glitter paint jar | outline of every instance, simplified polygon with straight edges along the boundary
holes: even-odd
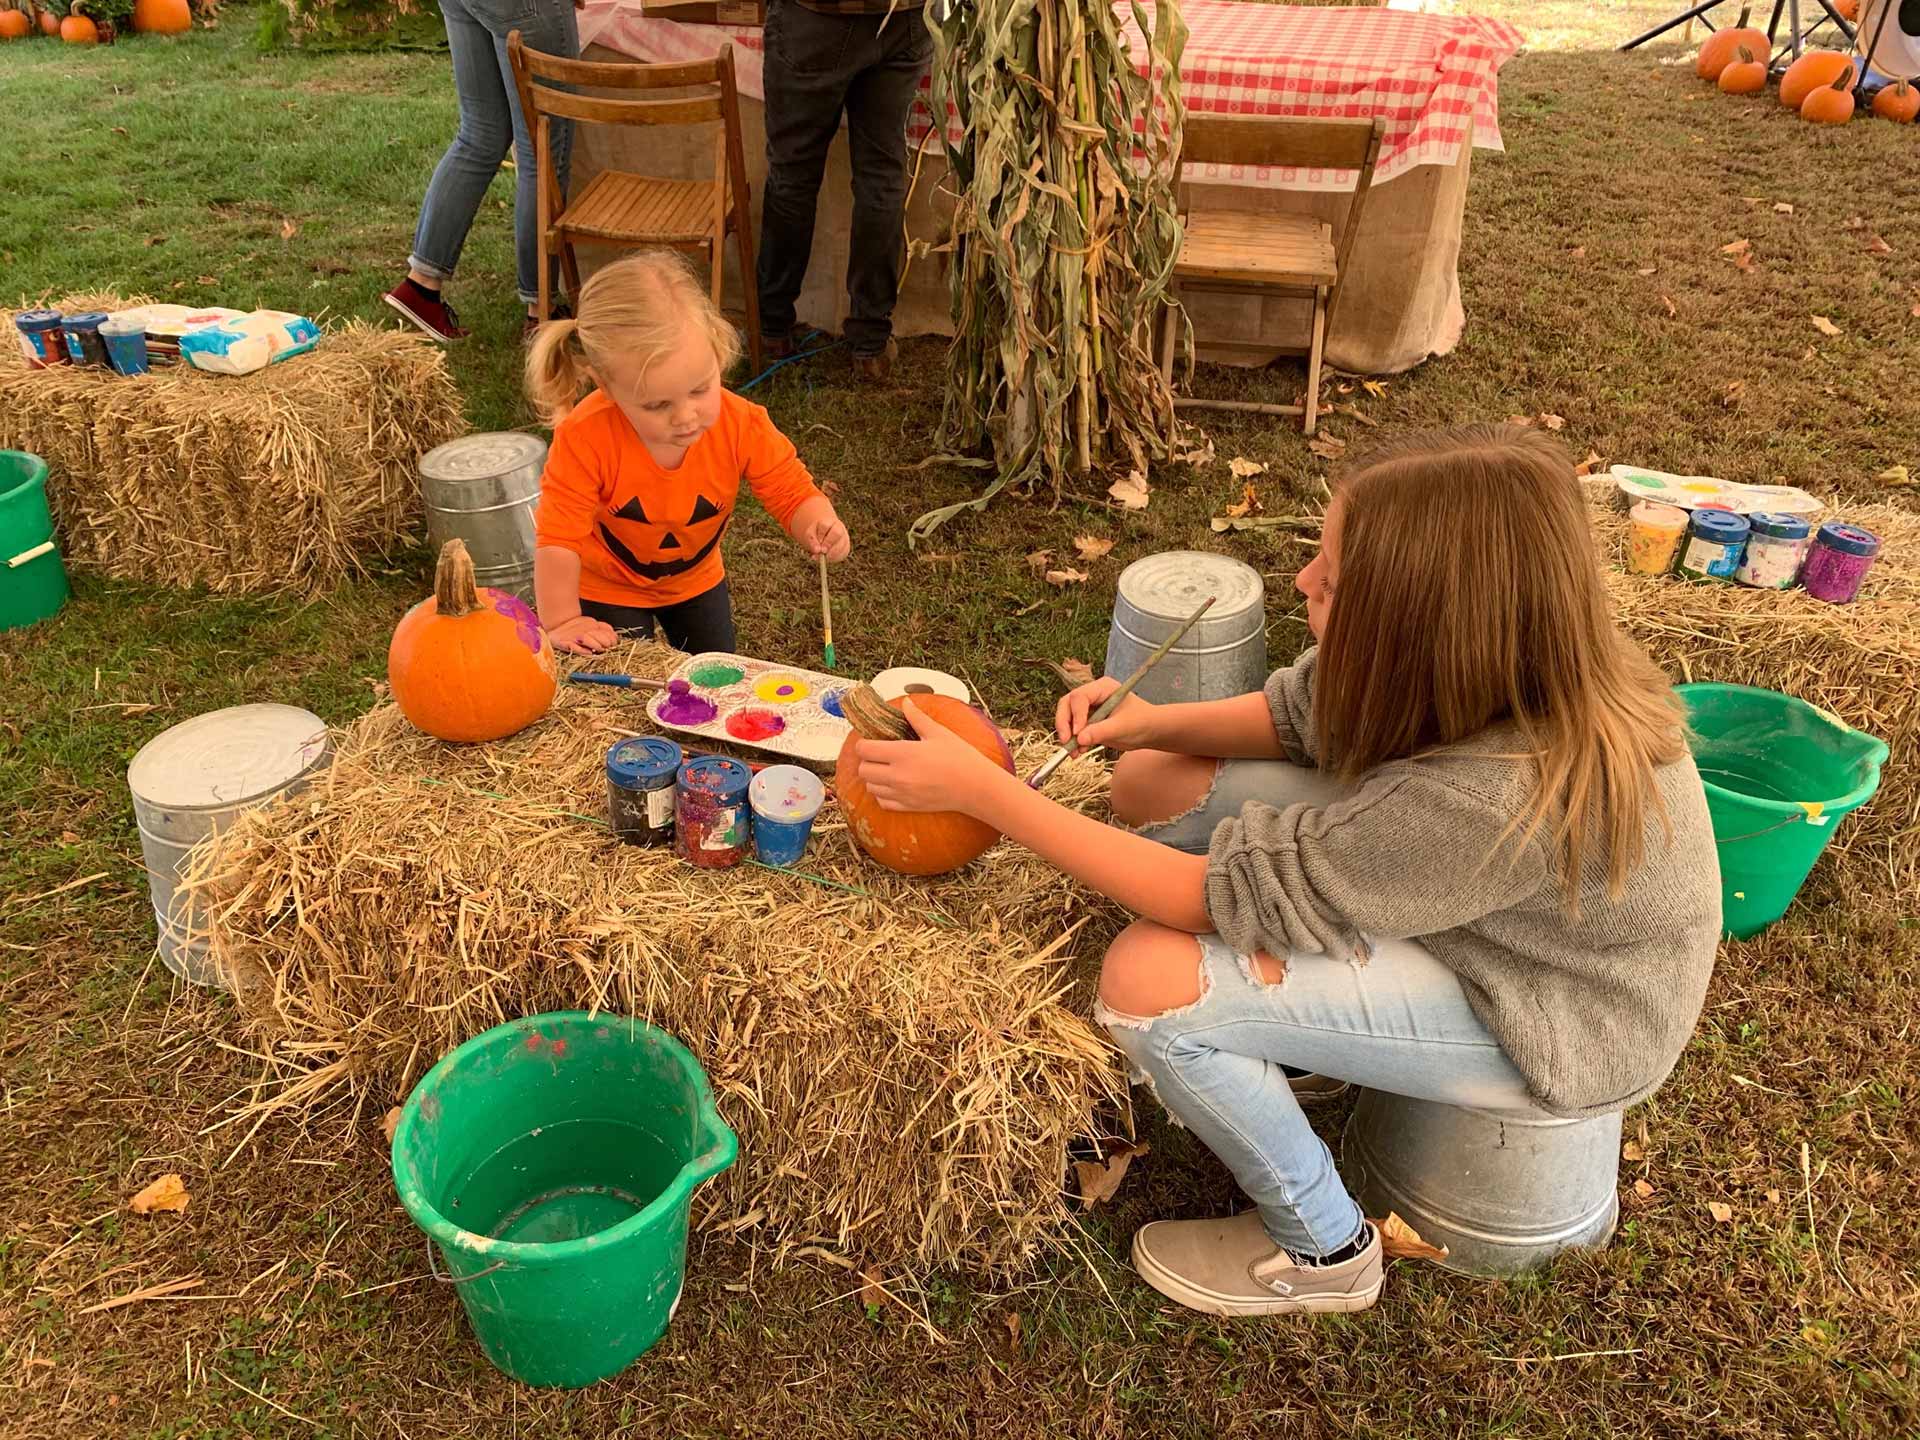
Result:
[[[15,316],[16,333],[27,365],[33,369],[43,369],[71,363],[66,347],[62,314],[56,310],[40,309],[19,312]]]
[[[76,365],[106,369],[111,368],[104,340],[100,334],[100,327],[109,318],[105,312],[87,312],[65,317],[63,323],[69,356]]]
[[[1746,550],[1733,575],[1737,583],[1755,588],[1786,590],[1794,585],[1810,543],[1810,525],[1804,518],[1787,514],[1755,513],[1749,517],[1750,533]]]
[[[678,771],[674,838],[675,852],[689,863],[699,868],[727,868],[739,864],[748,849],[751,829],[747,794],[752,774],[744,763],[725,757],[701,756],[685,762]]]
[[[1678,573],[1691,580],[1731,580],[1740,560],[1750,532],[1750,526],[1746,517],[1734,513],[1716,510],[1700,509],[1695,511],[1678,563]]]
[[[1801,583],[1810,596],[1829,603],[1846,604],[1855,600],[1881,546],[1879,537],[1859,527],[1837,523],[1821,525],[1802,570]]]
[[[1629,565],[1634,574],[1663,575],[1671,572],[1690,524],[1689,513],[1677,507],[1653,501],[1640,501],[1630,510]]]
[[[675,779],[684,759],[680,746],[659,736],[622,739],[608,750],[605,765],[608,788],[610,826],[618,839],[627,844],[656,847],[671,843],[675,829]]]

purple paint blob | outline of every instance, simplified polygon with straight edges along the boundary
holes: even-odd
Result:
[[[709,689],[726,687],[740,681],[744,676],[744,672],[737,667],[717,663],[704,666],[691,672],[689,677],[693,683]]]
[[[844,718],[843,699],[844,691],[840,689],[832,689],[822,695],[819,702],[822,709],[827,713],[836,717]]]
[[[758,741],[770,738],[784,732],[785,720],[779,716],[762,710],[741,710],[729,716],[725,727],[728,733],[735,738],[748,741]]]
[[[508,592],[487,588],[485,593],[495,611],[515,623],[517,637],[536,655],[541,651],[542,629],[536,612],[524,601]]]
[[[667,692],[657,706],[657,716],[664,723],[675,726],[690,727],[712,722],[718,711],[713,703],[691,692],[691,688],[686,681],[677,679],[669,682]]]

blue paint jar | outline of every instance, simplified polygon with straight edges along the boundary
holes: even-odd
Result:
[[[105,312],[86,312],[64,317],[63,324],[69,356],[74,364],[105,369],[111,368],[104,342],[100,334],[100,326],[109,318]]]
[[[743,762],[724,757],[702,756],[686,761],[678,771],[675,813],[675,853],[699,868],[729,868],[743,860],[749,844],[751,827],[747,796],[752,773]]]
[[[1728,511],[1702,509],[1695,511],[1678,563],[1678,573],[1691,580],[1732,580],[1746,546],[1751,528],[1747,517]]]
[[[649,736],[621,740],[609,749],[605,762],[611,829],[623,843],[655,847],[671,843],[674,833],[676,776],[683,762],[682,748],[667,739]]]

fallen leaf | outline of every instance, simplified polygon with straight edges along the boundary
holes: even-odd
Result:
[[[1263,506],[1259,499],[1255,486],[1249,481],[1244,484],[1242,498],[1239,502],[1226,507],[1225,514],[1233,518],[1240,518],[1253,514],[1261,513]]]
[[[1074,545],[1082,561],[1095,561],[1107,555],[1115,546],[1115,540],[1088,536],[1075,537]]]
[[[147,236],[143,241],[144,248],[151,248],[165,243],[168,237],[164,235],[157,234]]]
[[[1677,318],[1677,306],[1670,296],[1662,294],[1661,299],[1665,307],[1670,318]]]
[[[1110,1200],[1117,1191],[1133,1159],[1150,1151],[1150,1143],[1144,1142],[1122,1145],[1103,1161],[1074,1161],[1080,1201],[1084,1208],[1090,1209],[1105,1200]]]
[[[1073,583],[1083,583],[1089,579],[1088,573],[1071,569],[1051,569],[1046,571],[1044,577],[1048,584],[1063,586]]]
[[[280,235],[283,240],[290,240],[299,232],[299,226],[291,217],[283,217],[280,228]]]
[[[1377,1223],[1385,1256],[1398,1259],[1424,1259],[1438,1261],[1445,1259],[1450,1252],[1446,1246],[1435,1246],[1424,1240],[1415,1229],[1394,1212],[1390,1212],[1384,1220]]]
[[[1841,330],[1829,317],[1818,315],[1811,316],[1813,327],[1822,334],[1829,337],[1836,337],[1842,334]]]
[[[1865,228],[1866,223],[1863,217],[1857,216],[1850,216],[1843,223],[1843,228],[1849,231],[1857,231]]]
[[[1379,422],[1365,413],[1356,404],[1341,404],[1333,407],[1334,411],[1348,416],[1370,428],[1377,428]]]
[[[392,1144],[402,1113],[402,1107],[394,1106],[386,1113],[382,1125],[382,1132],[384,1139],[389,1146]]]
[[[1720,247],[1720,253],[1731,255],[1740,255],[1749,253],[1751,249],[1751,244],[1750,240],[1743,238]]]
[[[884,1308],[888,1298],[881,1279],[877,1272],[871,1269],[865,1269],[860,1272],[862,1283],[858,1295],[861,1305],[870,1311],[877,1311]]]
[[[1009,1338],[1009,1348],[1018,1349],[1021,1341],[1022,1321],[1020,1313],[1016,1311],[1008,1313],[1003,1319],[1003,1323],[1008,1332]]]
[[[79,834],[70,830],[62,831],[59,838],[62,844],[71,845],[80,843],[81,838]]]
[[[1563,417],[1555,414],[1543,413],[1537,417],[1541,424],[1550,431],[1557,432],[1561,431],[1566,423]]]
[[[1377,398],[1384,397],[1387,389],[1386,382],[1370,379],[1364,379],[1361,384],[1368,394]]]
[[[1713,1220],[1719,1223],[1729,1223],[1733,1217],[1733,1209],[1728,1205],[1721,1202],[1708,1202],[1707,1208]]]
[[[1636,1194],[1642,1199],[1650,1199],[1655,1193],[1654,1187],[1644,1179],[1635,1180],[1633,1188]]]
[[[1893,247],[1878,234],[1873,234],[1865,243],[1865,248],[1871,253],[1885,255],[1893,253]]]
[[[1646,1160],[1646,1153],[1643,1147],[1636,1142],[1628,1141],[1622,1146],[1622,1159],[1629,1162],[1640,1162]]]
[[[1570,258],[1580,259],[1586,255],[1586,250],[1584,246],[1572,247],[1569,252]]]
[[[1636,271],[1637,275],[1644,277],[1653,275],[1657,273],[1658,267],[1656,266],[1643,267]]]
[[[1596,451],[1590,450],[1588,456],[1575,467],[1576,477],[1587,477],[1596,473],[1598,469],[1606,463],[1604,458]]]
[[[1753,256],[1749,253],[1743,253],[1734,257],[1735,268],[1743,272],[1750,273],[1756,268]]]
[[[125,138],[130,138],[130,132],[127,127],[119,126],[115,126],[111,127],[111,132]]]
[[[1085,662],[1075,658],[1068,658],[1059,664],[1060,673],[1070,682],[1077,685],[1089,683],[1095,678],[1090,666]]]
[[[1913,483],[1908,468],[1903,465],[1896,465],[1878,473],[1875,477],[1878,481],[1893,486],[1906,486]]]
[[[129,1209],[133,1215],[144,1216],[159,1210],[183,1212],[188,1206],[191,1197],[178,1173],[167,1173],[146,1186],[129,1200]]]
[[[219,277],[214,275],[202,275],[197,277],[197,283],[202,286],[217,286],[220,282]]]
[[[1332,436],[1317,434],[1308,441],[1309,451],[1323,458],[1332,460],[1341,458],[1345,453],[1347,446],[1345,441]]]
[[[1728,384],[1721,398],[1722,405],[1727,408],[1735,408],[1744,400],[1745,386],[1744,381],[1736,380]]]
[[[1784,202],[1776,202],[1773,207],[1774,212],[1786,215],[1793,215],[1795,212],[1794,206],[1790,203]]]
[[[1778,1205],[1781,1200],[1781,1192],[1776,1189],[1770,1189],[1765,1192],[1765,1197],[1769,1204]]]
[[[1265,473],[1269,468],[1268,464],[1253,461],[1244,457],[1236,456],[1229,461],[1229,469],[1234,477],[1242,480]]]
[[[1109,486],[1108,494],[1126,510],[1141,510],[1147,508],[1150,498],[1150,488],[1142,471],[1136,470]]]
[[[1025,558],[1029,569],[1036,574],[1043,573],[1048,567],[1052,559],[1052,553],[1049,549],[1030,552]]]
[[[1533,416],[1511,415],[1505,420],[1508,425],[1520,428],[1532,428],[1535,423]]]
[[[1192,465],[1196,468],[1202,468],[1214,461],[1216,457],[1215,447],[1210,437],[1202,436],[1203,444],[1191,446],[1183,451],[1176,451],[1173,456],[1175,461]]]

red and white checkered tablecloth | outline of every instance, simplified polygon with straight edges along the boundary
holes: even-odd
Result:
[[[1521,46],[1520,32],[1500,20],[1375,8],[1300,7],[1227,0],[1186,0],[1182,7],[1190,32],[1181,67],[1186,104],[1197,113],[1326,118],[1385,118],[1388,126],[1375,180],[1385,182],[1419,165],[1455,163],[1469,134],[1477,147],[1503,150],[1498,121],[1497,71]],[[588,0],[579,17],[581,45],[598,43],[644,61],[671,62],[709,58],[728,40],[735,44],[737,78],[744,94],[764,98],[762,32],[757,29],[682,24],[643,16],[639,0]],[[1183,177],[1190,182],[1299,190],[1351,189],[1354,172],[1189,165]],[[923,93],[908,126],[916,143],[927,135],[932,122]],[[1144,72],[1148,49],[1129,10],[1124,32]]]

